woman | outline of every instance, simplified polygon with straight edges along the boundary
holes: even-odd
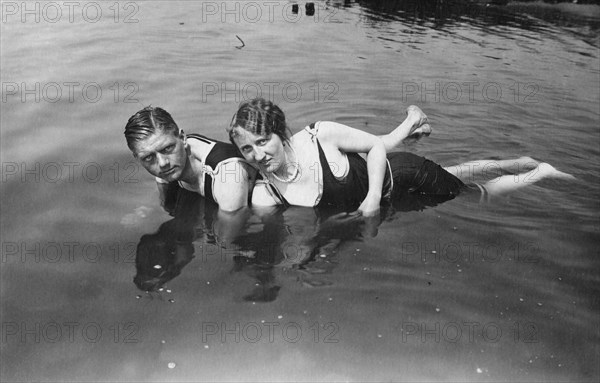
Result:
[[[458,177],[462,168],[470,163],[448,168],[453,174],[425,158],[408,153],[392,153],[386,156],[386,146],[380,138],[335,122],[322,121],[314,123],[292,136],[281,109],[271,102],[258,97],[240,105],[227,130],[231,140],[240,150],[245,159],[259,170],[263,178],[257,182],[252,193],[252,205],[263,205],[286,204],[304,206],[328,206],[347,209],[356,209],[365,216],[376,215],[382,199],[397,198],[406,192],[451,199],[467,187]],[[515,180],[515,176],[501,176],[482,185],[471,186],[483,194],[495,195],[511,191],[549,176],[568,178],[572,176],[558,171],[548,164],[534,162],[531,158],[524,157],[516,160],[498,161],[487,161],[504,169],[514,166],[520,169],[533,163],[535,168]],[[366,153],[365,160],[358,153]]]

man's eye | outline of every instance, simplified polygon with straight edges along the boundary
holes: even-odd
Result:
[[[142,158],[142,161],[147,163],[152,161],[153,160],[153,156],[151,155],[147,156],[146,156]]]
[[[241,151],[245,153],[249,153],[252,150],[251,147],[243,147],[242,146]]]
[[[175,147],[175,145],[170,145],[166,147],[163,151],[164,152],[169,153],[173,151]]]
[[[265,139],[262,139],[257,142],[259,146],[263,146],[269,141]]]

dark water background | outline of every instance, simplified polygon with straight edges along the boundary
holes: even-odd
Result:
[[[355,1],[317,2],[315,14],[309,16],[302,1],[297,16],[288,2],[228,3],[193,1],[116,2],[105,2],[79,4],[71,21],[65,4],[59,3],[61,19],[47,3],[39,3],[39,21],[2,2],[1,65],[2,69],[1,158],[2,164],[1,381],[198,381],[238,380],[253,381],[597,381],[600,376],[599,289],[599,39],[600,12],[598,5],[527,3],[488,5],[479,2]],[[225,140],[224,128],[241,100],[260,93],[281,104],[294,131],[318,119],[335,120],[380,135],[402,121],[406,106],[417,103],[429,115],[434,131],[430,137],[402,148],[447,165],[478,159],[504,159],[528,155],[577,176],[575,183],[546,180],[486,206],[462,197],[419,212],[406,207],[386,216],[375,237],[369,237],[359,222],[331,226],[324,213],[297,208],[260,215],[251,213],[240,230],[199,201],[187,198],[177,219],[170,218],[157,204],[154,180],[134,163],[121,135],[127,117],[148,103],[168,109],[182,129]],[[148,279],[165,270],[173,278],[161,292],[144,293],[134,285],[136,252],[145,257]],[[292,261],[299,250],[313,255],[301,267]],[[237,240],[225,232],[239,231]],[[153,269],[154,259],[165,268]]]

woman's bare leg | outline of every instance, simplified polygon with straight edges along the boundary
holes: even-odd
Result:
[[[457,165],[446,167],[443,168],[464,182],[471,182],[477,177],[484,177],[486,178],[499,177],[505,174],[505,173],[516,174],[534,169],[540,165],[540,162],[528,157],[521,157],[516,159],[502,160],[483,160],[471,161]]]
[[[505,175],[486,182],[484,185],[490,196],[497,196],[509,193],[533,184],[545,178],[550,178],[568,180],[575,180],[575,177],[567,173],[562,172],[547,163],[540,163],[539,165],[529,172],[512,175]]]

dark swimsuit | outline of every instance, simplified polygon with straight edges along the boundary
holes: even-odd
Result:
[[[402,152],[388,153],[388,170],[385,175],[382,192],[382,200],[389,199],[398,199],[407,194],[431,196],[439,202],[451,199],[458,195],[465,186],[459,179],[445,170],[437,164],[423,157],[410,153]],[[317,138],[317,143],[323,178],[323,194],[317,206],[350,209],[357,208],[367,195],[369,185],[368,178],[368,170],[366,160],[356,153],[347,153],[349,167],[347,175],[341,180],[334,176],[320,144]],[[314,130],[314,123],[309,126]]]
[[[214,197],[212,189],[213,189],[214,178],[218,170],[218,167],[224,162],[232,160],[239,160],[243,162],[244,160],[238,150],[234,145],[214,140],[198,134],[188,134],[187,138],[195,139],[207,146],[212,146],[202,165],[203,165],[204,176],[203,189],[201,184],[199,191],[201,195],[215,202],[217,202]],[[185,188],[184,186],[180,184],[181,187]]]

